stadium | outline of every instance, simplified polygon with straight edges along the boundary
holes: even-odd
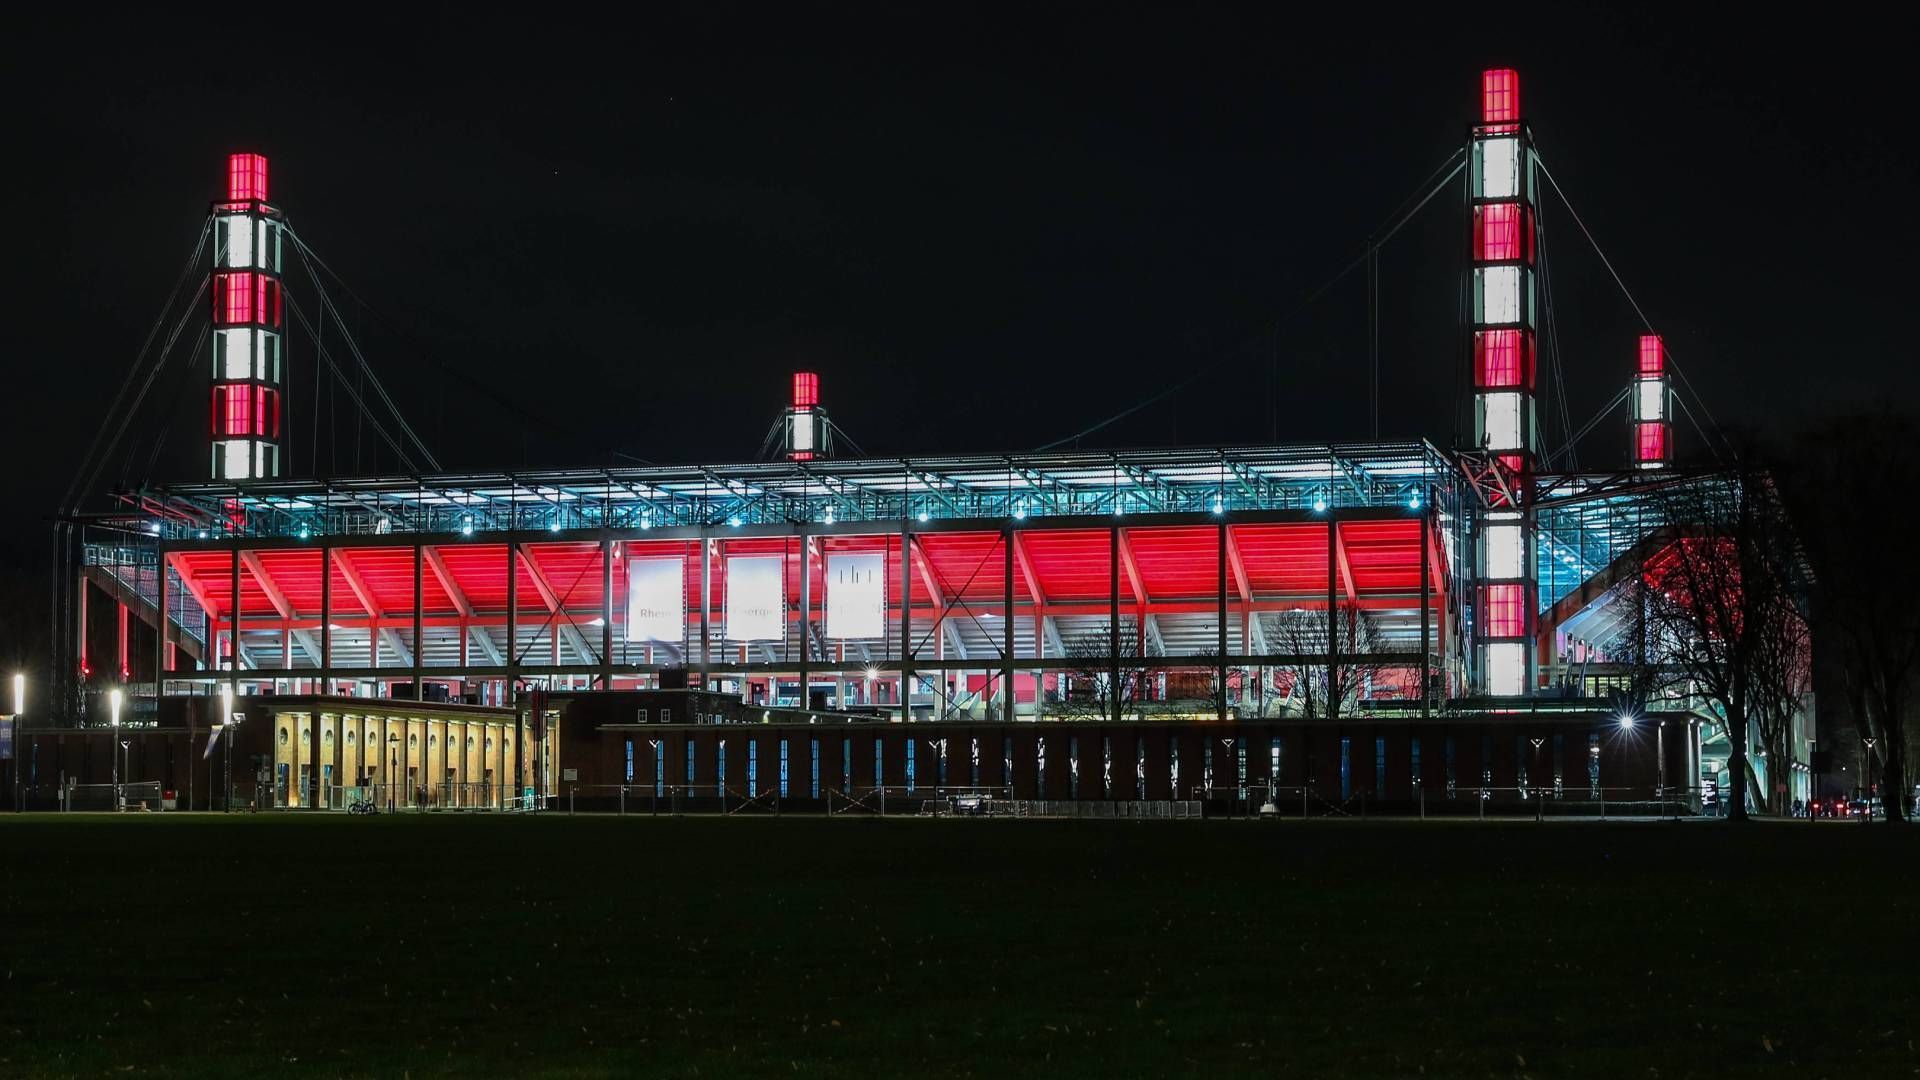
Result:
[[[11,786],[21,808],[79,807],[77,792],[140,783],[182,808],[340,809],[366,802],[476,811],[567,805],[735,812],[862,812],[972,797],[1053,814],[1603,812],[1607,803],[1713,814],[1732,755],[1725,724],[1684,686],[1645,695],[1648,626],[1638,584],[1692,551],[1682,511],[1736,484],[1722,462],[1674,460],[1679,387],[1659,333],[1618,342],[1621,434],[1612,468],[1557,472],[1537,422],[1542,281],[1535,235],[1541,179],[1515,71],[1495,68],[1479,76],[1479,120],[1427,196],[1457,191],[1461,255],[1434,283],[1464,282],[1457,340],[1472,441],[1457,447],[1422,439],[876,458],[839,454],[828,385],[801,371],[768,437],[771,461],[457,474],[436,471],[305,480],[282,475],[289,336],[339,316],[321,290],[304,309],[283,275],[312,255],[273,199],[265,157],[234,154],[191,264],[201,279],[193,360],[210,373],[206,480],[95,492],[88,474],[58,520],[53,705],[17,731]],[[1811,699],[1795,718],[1787,754],[1748,754],[1760,791],[1809,793]],[[403,459],[419,441],[403,423],[389,438]]]

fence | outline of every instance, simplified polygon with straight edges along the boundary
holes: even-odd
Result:
[[[158,811],[162,809],[162,789],[159,781],[146,781],[115,784],[90,784],[68,783],[62,808],[69,811]]]

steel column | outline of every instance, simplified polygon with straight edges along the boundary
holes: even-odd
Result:
[[[600,545],[602,564],[602,585],[603,589],[601,649],[601,685],[603,690],[611,690],[613,673],[613,625],[614,621],[612,555],[612,541],[610,532],[603,529]]]
[[[237,673],[238,673],[240,652],[238,642],[241,614],[241,586],[240,581],[241,569],[240,550],[241,540],[235,536],[231,551],[231,586],[229,632],[229,681],[234,699],[239,697]]]
[[[1227,527],[1224,521],[1218,525],[1217,594],[1218,610],[1217,639],[1218,658],[1217,679],[1217,719],[1223,723],[1227,718],[1227,620],[1228,540]]]
[[[1108,719],[1118,725],[1122,718],[1119,647],[1120,532],[1118,524],[1110,526],[1109,663],[1109,686],[1110,706]]]
[[[320,654],[318,661],[320,669],[321,693],[327,695],[333,693],[330,631],[331,621],[331,586],[333,550],[323,544],[320,551],[322,564],[321,590]]]
[[[700,655],[698,667],[699,681],[698,689],[705,691],[708,687],[708,668],[710,661],[710,617],[711,595],[710,563],[711,559],[710,541],[707,530],[703,524],[699,536],[700,570],[699,574],[700,594]]]
[[[1340,700],[1338,681],[1338,613],[1337,609],[1338,553],[1337,523],[1330,515],[1327,525],[1327,655],[1326,715],[1329,720],[1338,719]]]
[[[506,702],[518,708],[517,694],[520,662],[521,657],[517,637],[517,620],[519,542],[511,539],[507,545],[506,618],[507,673]],[[516,778],[519,774],[518,744],[516,740]]]
[[[1002,677],[1004,681],[1005,721],[1010,722],[1015,719],[1017,706],[1014,665],[1015,643],[1013,529],[1008,525],[1002,533],[1004,563],[1003,586],[1003,623],[1004,641],[1002,663]],[[1038,689],[1036,684],[1035,720],[1038,719]]]
[[[1431,538],[1432,516],[1429,499],[1423,499],[1423,510],[1421,518],[1421,599],[1420,625],[1421,639],[1420,691],[1421,695],[1421,716],[1423,720],[1430,718],[1431,693],[1430,689],[1431,653],[1430,611],[1431,605]]]
[[[911,689],[914,677],[911,634],[912,539],[908,524],[908,500],[903,498],[901,528],[901,555],[899,577],[902,599],[900,618],[901,705],[903,722],[911,720]]]
[[[423,546],[417,539],[413,546],[412,674],[413,700],[417,702],[423,701],[423,583],[424,553]]]
[[[798,665],[799,683],[799,708],[810,709],[810,617],[812,600],[811,595],[811,538],[803,528],[799,536],[800,545],[799,556],[800,562],[799,661]]]

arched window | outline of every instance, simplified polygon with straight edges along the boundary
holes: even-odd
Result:
[[[279,732],[279,739],[280,745],[285,746],[289,740],[289,730],[283,726]]]

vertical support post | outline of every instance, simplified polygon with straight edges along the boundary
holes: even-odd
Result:
[[[1227,683],[1228,675],[1227,652],[1227,629],[1228,537],[1226,524],[1223,520],[1218,526],[1217,593],[1217,668],[1216,672],[1217,688],[1217,720],[1223,723],[1227,720]]]
[[[1431,719],[1431,640],[1430,613],[1432,596],[1431,583],[1431,542],[1432,518],[1430,499],[1422,498],[1421,531],[1421,553],[1420,666],[1419,681],[1421,697],[1421,720]]]
[[[506,703],[517,708],[517,693],[520,653],[517,637],[518,577],[519,546],[517,540],[509,539],[507,546],[506,621],[507,670]],[[517,737],[515,775],[517,787],[520,782],[519,741]]]
[[[708,687],[711,640],[710,633],[711,593],[711,579],[710,568],[712,553],[707,527],[703,524],[699,533],[698,542],[700,557],[699,580],[700,602],[700,620],[699,633],[700,655],[697,667],[699,682],[697,689],[705,691]]]
[[[322,568],[321,581],[320,640],[319,672],[322,696],[333,693],[331,642],[331,589],[333,553],[332,548],[323,544],[320,550]]]
[[[812,604],[811,587],[812,545],[811,538],[803,527],[800,531],[799,570],[800,575],[798,640],[799,648],[798,674],[799,682],[799,708],[806,709],[811,708],[810,683],[811,636],[810,623]]]
[[[912,659],[911,616],[912,566],[911,557],[912,539],[908,523],[908,501],[903,494],[901,529],[901,556],[899,570],[901,597],[900,617],[901,715],[903,723],[911,719],[911,698],[914,673]]]
[[[1119,625],[1120,531],[1117,524],[1110,527],[1109,548],[1110,559],[1109,602],[1109,692],[1110,706],[1108,719],[1118,725],[1122,718],[1119,645],[1120,629]]]
[[[155,719],[160,719],[160,705],[167,667],[166,661],[169,638],[167,563],[160,541],[156,540],[155,650],[153,663],[154,677]],[[192,738],[189,734],[189,762],[192,754]],[[16,749],[16,772],[19,758],[23,751]],[[21,744],[16,729],[16,748]],[[188,773],[191,778],[192,769],[189,763]]]
[[[1341,702],[1338,665],[1338,617],[1337,594],[1338,541],[1337,523],[1329,509],[1326,552],[1327,578],[1326,596],[1327,656],[1326,716],[1330,720],[1338,720]]]
[[[232,541],[231,558],[231,586],[229,616],[229,681],[234,699],[239,698],[238,677],[240,651],[238,643],[242,610],[241,597],[241,581],[240,538],[236,535]]]
[[[610,691],[612,687],[613,667],[613,629],[614,615],[612,557],[612,536],[603,525],[600,547],[602,566],[602,589],[601,680],[601,689]]]
[[[1014,663],[1015,644],[1013,531],[1010,523],[1002,532],[1003,560],[1003,644],[1002,673],[1005,706],[1003,719],[1007,722],[1015,721],[1017,706]],[[1035,718],[1038,718],[1038,686],[1036,682],[1036,699]]]
[[[423,656],[424,652],[423,629],[423,579],[424,551],[421,542],[416,539],[413,545],[412,604],[412,697],[415,702],[423,701]]]

